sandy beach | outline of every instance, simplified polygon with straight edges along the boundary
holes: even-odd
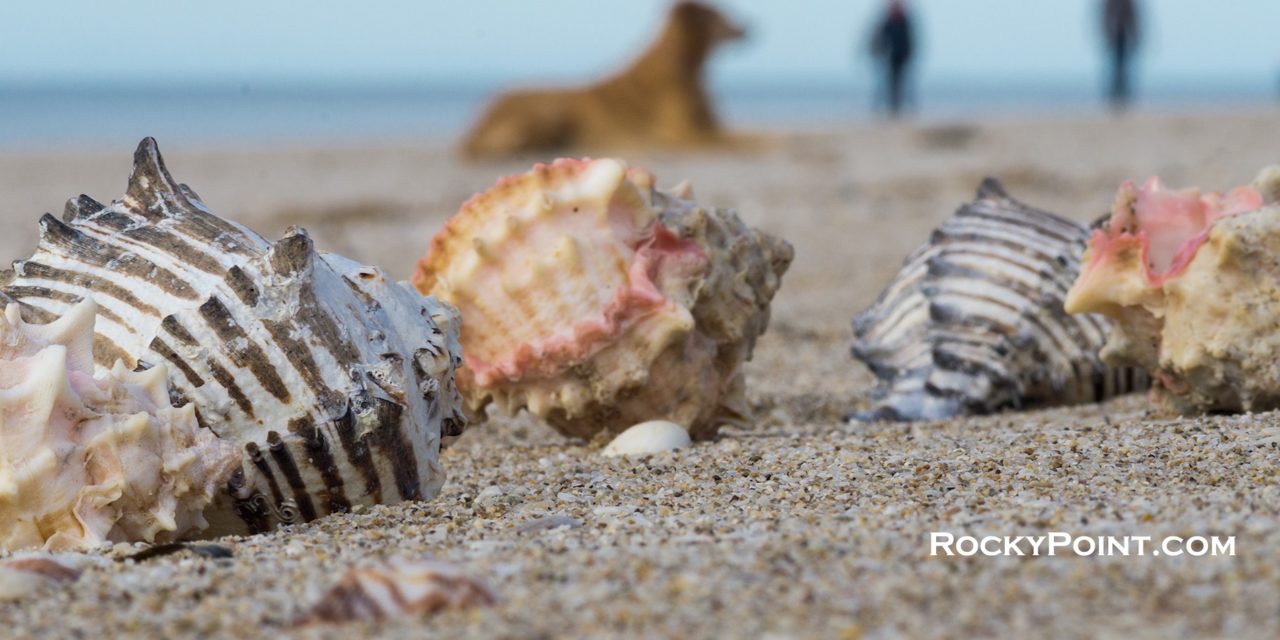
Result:
[[[866,404],[873,377],[849,356],[850,317],[870,303],[911,250],[973,193],[983,176],[999,177],[1013,198],[1085,222],[1106,211],[1121,180],[1159,175],[1168,185],[1221,189],[1248,182],[1262,166],[1280,162],[1280,109],[1223,113],[1145,113],[958,123],[865,124],[827,134],[774,134],[774,144],[755,153],[637,154],[627,160],[650,168],[666,186],[689,178],[701,204],[735,208],[747,222],[790,240],[797,252],[747,376],[755,423],[680,452],[630,459],[604,458],[599,443],[565,439],[525,416],[478,424],[441,457],[450,481],[431,502],[368,509],[250,538],[220,539],[235,557],[211,560],[184,553],[136,563],[115,561],[142,548],[123,544],[94,553],[109,559],[74,582],[0,604],[0,637],[322,636],[681,637],[870,638],[901,636],[1276,637],[1280,632],[1280,416],[1275,413],[1171,420],[1147,417],[1145,398],[1133,396],[1098,405],[920,424],[845,424],[843,415]],[[319,246],[407,278],[434,232],[465,199],[529,162],[463,164],[440,142],[364,148],[192,148],[160,139],[173,177],[190,185],[215,212],[277,238],[291,225],[307,227]],[[458,563],[502,598],[494,607],[338,627],[290,626],[350,565],[386,556],[432,557]],[[0,154],[0,263],[24,257],[35,247],[38,216],[82,192],[104,202],[123,195],[132,147],[89,152]],[[1077,535],[1235,536],[1235,557],[929,557],[929,531],[1008,536],[1064,531]],[[546,516],[568,516],[576,526],[547,529],[526,524]]]

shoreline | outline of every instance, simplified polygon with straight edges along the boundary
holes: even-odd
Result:
[[[889,126],[926,127],[955,125],[976,126],[1002,126],[1012,124],[1046,125],[1072,122],[1080,124],[1109,119],[1189,118],[1263,116],[1280,111],[1280,98],[1273,100],[1260,97],[1204,101],[1144,102],[1139,98],[1131,108],[1117,114],[1101,101],[1027,105],[998,103],[982,106],[956,106],[907,111],[906,117],[896,121],[870,108],[872,92],[844,102],[848,109],[829,104],[802,119],[781,114],[796,111],[748,104],[744,107],[723,109],[722,118],[732,132],[788,137],[808,135],[852,134],[864,129]],[[255,136],[244,130],[233,130],[214,137],[209,134],[186,140],[162,132],[141,126],[135,134],[116,133],[116,139],[55,138],[29,139],[0,135],[0,158],[108,154],[136,145],[138,139],[149,135],[186,153],[223,154],[277,152],[306,153],[346,150],[394,150],[450,147],[460,138],[485,100],[479,99],[465,111],[468,116],[422,129],[415,125],[412,133],[388,130],[342,130],[282,133],[264,132]],[[423,105],[424,118],[431,119],[430,105]],[[259,118],[243,117],[245,123],[255,123]]]

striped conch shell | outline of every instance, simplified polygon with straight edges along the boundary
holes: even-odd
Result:
[[[1093,402],[1141,388],[1148,384],[1141,370],[1107,367],[1098,357],[1110,323],[1097,314],[1069,315],[1062,309],[1067,290],[1077,273],[1088,232],[1083,226],[1047,212],[1031,208],[1009,197],[998,182],[989,178],[981,184],[975,201],[963,206],[906,259],[901,270],[873,304],[854,318],[854,353],[880,381],[874,406],[851,417],[862,420],[927,420],[1032,407]]]
[[[18,304],[0,295],[0,444],[0,550],[38,547],[55,550],[92,548],[104,542],[172,540],[208,526],[202,514],[241,459],[235,447],[197,425],[192,405],[171,408],[164,365],[134,373],[119,365],[95,377],[92,350],[95,303],[87,299],[72,306],[64,316],[48,325],[30,325],[21,319]]]
[[[437,459],[443,438],[459,435],[465,424],[452,374],[460,362],[456,310],[387,279],[380,271],[332,254],[316,252],[306,232],[294,228],[273,244],[249,229],[210,213],[192,190],[172,180],[151,138],[139,145],[125,198],[105,206],[84,195],[69,202],[62,221],[48,214],[40,220],[41,236],[36,253],[0,277],[0,288],[22,304],[22,315],[32,322],[51,322],[85,298],[99,305],[92,355],[100,371],[119,360],[130,370],[166,365],[174,404],[193,403],[200,424],[244,453],[244,465],[226,481],[225,491],[207,513],[213,533],[254,532],[364,505],[430,498],[445,480]]]
[[[622,430],[638,422],[659,418],[682,424],[694,438],[710,438],[722,424],[741,422],[747,414],[742,367],[768,323],[769,305],[794,254],[790,244],[746,226],[733,211],[697,206],[688,186],[671,191],[656,189],[653,175],[615,160],[561,160],[500,181],[494,188],[469,200],[434,239],[413,280],[418,289],[459,306],[465,320],[461,338],[468,360],[458,379],[470,410],[480,413],[491,402],[510,413],[525,407],[565,434],[583,437]]]
[[[1140,366],[1153,373],[1152,405],[1161,412],[1192,414],[1214,411],[1265,411],[1280,408],[1280,334],[1277,330],[1280,303],[1280,166],[1263,170],[1251,185],[1238,187],[1227,193],[1202,193],[1196,189],[1168,190],[1155,177],[1140,186],[1128,181],[1121,186],[1109,218],[1091,235],[1082,271],[1065,301],[1068,312],[1098,312],[1112,319],[1112,329],[1101,357],[1115,365]]]

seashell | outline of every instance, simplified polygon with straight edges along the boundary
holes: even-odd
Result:
[[[207,512],[211,534],[256,532],[364,505],[430,498],[445,480],[437,459],[443,437],[458,436],[465,424],[452,374],[460,362],[456,310],[389,280],[380,271],[315,249],[304,231],[294,228],[273,244],[245,227],[212,214],[189,187],[174,182],[150,138],[138,145],[126,197],[105,206],[84,195],[69,202],[62,220],[46,214],[40,221],[41,237],[35,254],[0,276],[0,288],[22,304],[24,318],[45,323],[65,314],[80,300],[93,299],[99,306],[92,355],[100,372],[120,360],[126,368],[144,370],[167,364],[173,404],[194,403],[199,423],[243,452],[243,462]]]
[[[434,560],[406,560],[402,558],[392,558],[375,565],[352,568],[297,623],[345,623],[360,620],[375,620],[400,615],[433,614],[446,609],[459,609],[491,605],[497,602],[497,597],[485,584],[469,576],[458,565]]]
[[[1093,232],[1085,258],[1085,265],[1066,300],[1067,311],[1103,313],[1112,320],[1112,330],[1101,353],[1103,360],[1118,365],[1143,367],[1153,374],[1152,402],[1158,410],[1187,414],[1215,411],[1261,411],[1280,408],[1280,338],[1275,329],[1280,312],[1280,194],[1280,166],[1264,170],[1251,186],[1239,187],[1225,194],[1166,190],[1155,177],[1139,187],[1128,181],[1121,186],[1110,216]]]
[[[469,200],[433,240],[413,279],[418,289],[458,306],[466,320],[461,336],[468,360],[458,379],[469,409],[479,415],[490,402],[509,413],[525,408],[569,436],[589,437],[650,419],[664,419],[687,425],[694,438],[710,438],[722,423],[740,423],[747,414],[742,367],[768,323],[770,303],[794,254],[789,243],[748,227],[732,211],[698,206],[687,184],[669,192],[655,188],[653,175],[617,160],[561,160],[500,181],[494,188]]]
[[[37,592],[48,585],[65,584],[78,580],[86,566],[102,560],[91,556],[37,552],[20,554],[0,561],[0,602],[20,600]]]
[[[680,449],[690,446],[691,442],[687,431],[679,425],[668,421],[656,420],[641,423],[629,428],[618,435],[603,449],[602,454],[610,457],[628,455],[645,455]]]
[[[21,319],[18,304],[0,295],[0,302],[8,302],[0,319],[0,472],[0,549],[39,547],[56,550],[92,548],[106,541],[171,539],[208,525],[201,514],[240,459],[236,449],[197,425],[192,407],[170,408],[165,366],[134,374],[120,366],[93,377],[92,344],[96,306],[92,300],[80,301],[55,323],[32,326]]]
[[[193,556],[212,559],[229,559],[234,558],[234,553],[230,547],[216,544],[203,544],[180,541],[152,545],[140,551],[128,555],[124,558],[136,562],[141,562],[189,551]]]
[[[989,178],[979,187],[975,201],[963,206],[906,259],[900,272],[871,306],[855,317],[853,355],[865,363],[879,380],[876,402],[870,409],[850,417],[861,420],[929,420],[1015,408],[1091,402],[1145,387],[1145,376],[1135,369],[1107,367],[1098,357],[1109,323],[1096,314],[1067,315],[1062,301],[1078,267],[1088,233],[1085,228],[1059,216],[1029,207],[1009,197],[998,182]]]

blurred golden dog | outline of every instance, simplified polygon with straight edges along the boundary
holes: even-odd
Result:
[[[745,31],[711,7],[687,0],[672,7],[659,38],[647,51],[621,72],[597,84],[583,88],[517,91],[499,95],[466,137],[461,152],[470,157],[497,157],[536,151],[630,147],[682,147],[712,144],[726,140],[701,80],[706,60],[719,44],[744,37]]]

